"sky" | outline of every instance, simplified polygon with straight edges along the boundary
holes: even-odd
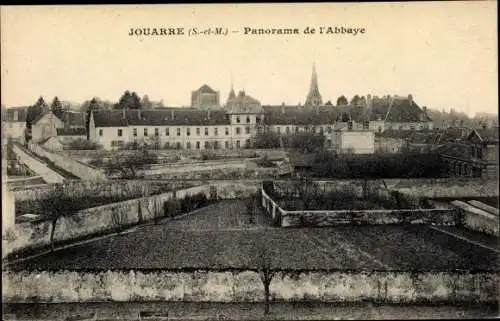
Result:
[[[319,88],[324,100],[335,101],[339,95],[412,95],[417,104],[430,108],[462,111],[472,115],[476,112],[498,113],[497,15],[496,1],[473,1],[469,2],[452,2],[312,4],[254,4],[59,6],[1,6],[1,101],[4,106],[32,105],[40,95],[48,102],[55,96],[67,101],[82,102],[95,97],[116,102],[125,90],[135,91],[141,96],[147,94],[154,102],[163,99],[167,106],[190,105],[191,92],[205,83],[220,92],[221,100],[225,102],[232,82],[236,91],[241,90],[265,104],[291,104],[304,103],[310,86],[313,62],[317,68]],[[129,36],[130,28],[184,28],[186,34],[166,36]],[[363,34],[302,34],[306,27],[318,29],[324,27],[365,28]],[[299,35],[244,35],[245,28],[299,28]],[[216,27],[228,28],[228,35],[188,36],[188,30],[195,27],[201,29]]]

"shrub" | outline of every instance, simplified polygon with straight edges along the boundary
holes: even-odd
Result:
[[[181,214],[181,206],[180,201],[175,199],[171,199],[171,200],[165,202],[164,205],[164,216],[166,217],[170,217],[172,218],[177,216]]]
[[[72,141],[68,143],[68,149],[75,150],[97,150],[102,148],[102,145],[99,144],[95,142],[83,138],[79,138],[77,139]]]
[[[201,152],[200,156],[201,160],[214,160],[218,159],[218,158],[217,154],[211,151],[205,150]]]

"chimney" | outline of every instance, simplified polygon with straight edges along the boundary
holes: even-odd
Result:
[[[173,120],[175,118],[174,109],[171,109],[171,119]]]
[[[413,106],[413,98],[411,94],[408,95],[408,100],[411,106],[412,104]]]
[[[14,110],[13,113],[13,119],[14,121],[18,121],[18,110]]]

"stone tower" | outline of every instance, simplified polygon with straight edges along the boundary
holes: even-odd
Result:
[[[311,83],[308,95],[307,96],[305,104],[307,106],[317,106],[322,105],[322,98],[318,88],[318,82],[315,64],[313,64],[313,69],[312,74]]]

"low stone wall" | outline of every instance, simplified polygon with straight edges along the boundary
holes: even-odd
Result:
[[[33,152],[52,161],[55,165],[73,174],[83,180],[106,180],[107,178],[105,174],[98,169],[87,164],[85,164],[74,159],[63,155],[50,152],[44,149],[37,144],[33,143],[29,143],[28,148]]]
[[[91,208],[80,211],[74,215],[60,218],[55,225],[54,241],[67,241],[81,237],[114,230],[124,226],[128,226],[152,220],[156,215],[163,216],[163,203],[168,200],[174,198],[174,192],[170,192],[165,193]],[[8,247],[8,253],[25,248],[30,248],[44,246],[50,244],[50,235],[52,227],[50,222],[45,221],[43,222],[29,222],[16,224],[16,230],[17,238]],[[210,185],[203,185],[175,191],[175,198],[182,199],[187,195],[191,195],[202,192],[210,199]]]
[[[457,208],[462,212],[463,218],[463,222],[464,226],[472,230],[481,232],[496,236],[499,236],[499,223],[498,216],[484,211],[478,208],[472,206],[464,202],[456,200],[450,203]]]
[[[414,209],[392,210],[343,210],[301,211],[288,211],[282,208],[261,188],[261,195],[262,205],[266,211],[272,218],[276,225],[283,227],[319,227],[334,226],[344,224],[424,224],[447,225],[456,225],[460,220],[460,212],[453,209]]]
[[[254,271],[199,271],[161,271],[149,272],[131,271],[77,272],[62,271],[54,272],[4,272],[2,279],[3,301],[9,303],[41,303],[127,301],[183,301],[206,302],[259,302],[264,300],[264,292],[259,273]],[[498,300],[498,274],[493,272],[416,272],[310,271],[277,271],[270,285],[271,299],[275,301],[299,301],[310,300],[328,302],[353,302],[367,300],[390,303],[401,303],[440,302],[444,303],[467,302],[492,303]]]

